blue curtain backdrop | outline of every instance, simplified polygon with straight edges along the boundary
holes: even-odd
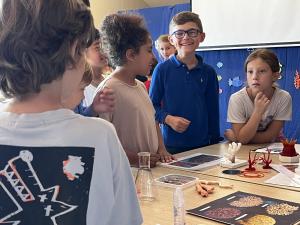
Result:
[[[179,5],[169,6],[157,7],[140,9],[138,10],[133,10],[130,12],[135,12],[143,16],[145,19],[147,27],[151,35],[153,42],[157,39],[160,35],[169,33],[169,23],[172,17],[179,12],[184,11],[191,11],[191,7],[190,4],[177,4]],[[160,60],[158,53],[154,46],[153,51],[159,62]]]
[[[213,66],[219,76],[220,95],[219,99],[220,103],[220,122],[221,134],[223,134],[226,129],[230,127],[230,124],[226,122],[228,101],[231,94],[239,90],[244,86],[245,78],[245,74],[243,68],[244,61],[252,49],[241,49],[237,50],[227,50],[203,51],[196,53],[203,57],[205,62],[210,65]],[[300,142],[300,108],[298,105],[300,97],[300,89],[296,89],[294,85],[294,79],[296,70],[300,71],[300,47],[286,47],[282,48],[272,48],[277,55],[282,65],[282,77],[278,82],[280,88],[286,90],[291,94],[293,101],[293,117],[292,121],[285,124],[284,131],[285,136],[289,138],[296,138]],[[190,11],[190,4],[181,4],[173,6],[168,6],[142,9],[133,11],[143,15],[153,40],[157,39],[159,35],[168,33],[168,26],[171,19],[175,14],[181,11]],[[158,53],[154,50],[156,57]]]

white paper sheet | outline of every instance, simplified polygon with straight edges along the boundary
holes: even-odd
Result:
[[[278,185],[285,186],[295,187],[299,188],[300,186],[300,185],[293,181],[292,179],[281,173],[278,173],[278,174],[269,179],[265,181],[265,183]]]
[[[272,164],[271,167],[279,173],[268,180],[265,181],[265,183],[267,183],[279,185],[295,187],[300,187],[300,175],[293,172],[283,165],[276,164]],[[296,163],[295,165],[297,165]]]
[[[271,150],[272,155],[273,154],[276,153],[274,154],[279,154],[281,151],[282,153],[283,145],[282,143],[274,143],[268,146],[256,149],[255,152],[262,153],[267,153],[267,149]]]

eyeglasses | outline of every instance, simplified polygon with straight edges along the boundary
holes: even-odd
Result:
[[[194,28],[187,30],[179,30],[175,31],[170,35],[176,35],[174,36],[178,39],[180,39],[184,38],[185,34],[186,34],[190,37],[194,38],[198,36],[199,33],[201,33],[201,31],[197,29],[192,29]]]

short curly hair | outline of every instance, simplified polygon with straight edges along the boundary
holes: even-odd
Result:
[[[0,87],[5,97],[22,99],[29,94],[40,93],[41,85],[50,83],[54,80],[61,78],[67,67],[74,67],[87,46],[87,41],[92,35],[94,26],[92,16],[90,11],[84,3],[80,0],[2,0],[0,4],[0,38]],[[70,55],[75,43],[75,56]]]
[[[122,14],[113,14],[106,16],[102,24],[100,33],[102,45],[105,52],[109,58],[110,63],[114,66],[123,66],[126,62],[126,51],[129,49],[133,49],[138,54],[140,47],[146,43],[149,39],[150,35],[145,25],[143,18],[136,14],[132,14],[124,13]]]

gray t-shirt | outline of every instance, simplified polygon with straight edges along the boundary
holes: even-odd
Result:
[[[272,97],[270,104],[263,115],[258,128],[258,131],[262,131],[266,129],[269,124],[274,120],[278,120],[283,121],[291,120],[292,114],[292,101],[291,97],[289,93],[283,90],[276,87],[276,88]],[[237,92],[231,95],[229,100],[227,118],[227,122],[234,123],[246,123],[251,116],[254,110],[254,104],[249,97],[245,87]]]
[[[116,134],[115,130],[111,124],[101,119],[84,117],[66,109],[61,109],[42,113],[24,114],[16,114],[5,112],[0,112],[0,172],[1,176],[0,183],[0,205],[2,209],[1,221],[16,221],[20,220],[22,224],[31,225],[37,224],[86,225],[138,225],[142,223],[142,219],[131,172],[127,158]]]

